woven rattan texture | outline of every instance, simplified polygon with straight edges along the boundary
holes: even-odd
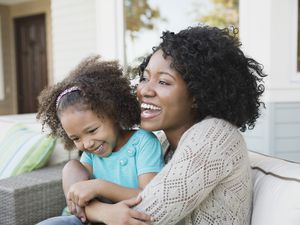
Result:
[[[63,164],[52,167],[49,167],[32,172],[9,178],[0,180],[0,225],[32,225],[40,221],[50,217],[59,215],[65,205],[65,201],[61,183],[61,173]]]

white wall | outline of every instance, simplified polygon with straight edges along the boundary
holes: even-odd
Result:
[[[244,52],[260,62],[265,66],[265,70],[268,75],[266,86],[267,88],[265,99],[270,102],[296,102],[300,101],[300,74],[296,75],[297,45],[297,25],[298,21],[297,8],[297,4],[298,0],[290,0],[286,1],[280,0],[240,0],[240,35]]]
[[[108,59],[119,59],[122,63],[124,58],[123,41],[124,40],[123,33],[123,7],[122,0],[112,0],[108,1],[102,0],[52,0],[51,3],[52,23],[53,45],[53,70],[54,82],[62,80],[72,68],[74,68],[83,58],[93,54],[99,54]]]
[[[4,82],[3,65],[3,59],[2,42],[2,34],[1,29],[2,31],[1,27],[2,25],[1,16],[0,18],[0,100],[4,100],[5,99]]]
[[[249,149],[281,157],[292,160],[300,161],[300,95],[300,73],[297,74],[296,67],[297,56],[298,0],[240,0],[240,36],[244,52],[264,65],[265,71],[268,75],[266,79],[266,91],[263,99],[266,104],[266,109],[262,109],[262,116],[257,122],[256,127],[251,131],[246,131],[244,135]]]

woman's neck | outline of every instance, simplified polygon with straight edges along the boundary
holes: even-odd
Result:
[[[168,141],[171,147],[171,148],[176,150],[178,144],[182,136],[185,132],[186,131],[196,123],[188,123],[184,125],[177,129],[164,130],[165,133]]]

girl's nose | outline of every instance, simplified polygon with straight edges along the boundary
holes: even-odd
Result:
[[[93,140],[89,139],[85,139],[83,143],[84,147],[84,149],[88,150],[92,149],[94,144]]]

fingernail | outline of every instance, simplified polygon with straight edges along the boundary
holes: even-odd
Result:
[[[152,222],[154,222],[155,218],[154,220],[154,217],[151,217],[150,220]]]

